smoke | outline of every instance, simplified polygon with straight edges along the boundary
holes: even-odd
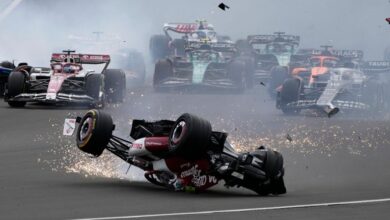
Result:
[[[345,0],[341,1],[333,0],[323,1],[301,0],[248,0],[238,1],[228,0],[224,2],[231,7],[226,11],[221,10],[216,6],[221,2],[214,0],[166,0],[162,1],[144,0],[119,0],[111,1],[97,0],[93,1],[85,0],[60,0],[54,1],[40,0],[16,1],[6,0],[0,7],[3,12],[0,21],[0,27],[2,31],[0,38],[0,58],[20,61],[27,61],[36,65],[48,65],[50,53],[70,47],[68,35],[89,36],[95,31],[100,31],[118,36],[125,42],[123,46],[136,49],[148,56],[148,42],[151,34],[162,33],[161,27],[164,22],[191,22],[197,19],[206,19],[215,26],[218,32],[229,35],[236,39],[245,37],[249,34],[262,34],[283,31],[301,36],[303,47],[317,47],[322,44],[333,44],[336,48],[364,49],[366,58],[381,59],[384,48],[390,44],[387,36],[390,35],[389,27],[384,20],[390,7],[390,3],[386,0],[373,2],[368,0],[362,1]]]

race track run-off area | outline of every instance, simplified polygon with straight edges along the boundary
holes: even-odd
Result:
[[[106,151],[100,158],[90,157],[77,149],[74,137],[62,137],[63,119],[83,114],[87,109],[80,107],[59,107],[43,105],[28,105],[23,109],[10,109],[6,103],[0,103],[0,115],[2,123],[0,158],[2,162],[0,184],[0,212],[3,219],[135,219],[140,218],[163,219],[233,219],[240,218],[255,219],[262,218],[287,219],[387,219],[390,203],[390,174],[386,171],[389,166],[389,143],[388,136],[390,130],[388,121],[365,117],[345,117],[341,114],[331,118],[307,115],[299,116],[286,116],[274,109],[273,103],[261,86],[242,94],[192,94],[156,93],[149,87],[130,90],[124,104],[106,106],[104,110],[113,116],[117,136],[126,137],[129,133],[131,120],[137,118],[149,120],[166,119],[174,119],[183,112],[194,112],[210,121],[214,129],[229,132],[228,140],[240,151],[250,150],[263,145],[279,150],[284,156],[286,173],[285,177],[287,195],[262,197],[248,190],[232,188],[226,189],[222,184],[203,193],[175,192],[152,185],[145,180],[141,171],[133,167],[127,172],[128,166]],[[287,140],[287,133],[292,140]]]

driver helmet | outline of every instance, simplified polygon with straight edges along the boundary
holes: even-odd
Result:
[[[63,72],[66,73],[74,73],[75,71],[73,67],[69,65],[65,65],[63,68]]]

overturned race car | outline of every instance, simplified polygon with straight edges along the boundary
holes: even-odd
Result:
[[[107,69],[110,62],[110,55],[76,54],[72,51],[64,51],[64,53],[53,53],[51,60],[51,68],[43,67],[34,67],[27,65],[21,65],[15,68],[9,76],[7,86],[5,92],[5,101],[12,107],[21,107],[25,106],[27,102],[34,102],[59,104],[74,103],[85,104],[94,107],[100,108],[104,106],[105,102],[122,102],[124,98],[126,85],[125,75],[122,70],[116,69]]]
[[[276,195],[286,193],[283,177],[284,175],[283,158],[280,153],[264,147],[260,147],[254,151],[245,153],[237,153],[226,140],[228,134],[221,132],[213,131],[209,122],[196,116],[187,113],[180,116],[176,121],[164,120],[149,122],[142,120],[133,120],[129,141],[111,134],[115,128],[111,116],[99,110],[90,110],[82,117],[72,120],[79,123],[76,135],[77,146],[81,150],[97,157],[107,150],[130,164],[138,167],[145,171],[144,175],[147,180],[153,184],[177,191],[203,191],[215,185],[222,179],[227,187],[243,187],[262,195],[272,194]]]

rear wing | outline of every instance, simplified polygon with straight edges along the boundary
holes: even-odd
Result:
[[[212,30],[214,29],[213,26],[205,22],[201,22],[203,23],[168,23],[164,24],[163,28],[164,32],[171,31],[178,33],[187,34],[192,33],[199,29],[205,29]]]
[[[390,61],[367,61],[362,64],[362,67],[361,67],[364,73],[385,73],[389,72],[390,74]]]
[[[292,35],[282,35],[279,34],[275,35],[249,35],[247,38],[249,44],[266,44],[274,42],[281,42],[288,43],[292,44],[299,45],[300,41],[300,36]]]
[[[86,54],[77,54],[59,53],[53,53],[51,59],[52,62],[65,62],[73,58],[73,62],[81,64],[102,64],[106,63],[107,65],[109,64],[111,60],[109,55]]]
[[[340,59],[351,59],[362,60],[364,55],[363,51],[361,50],[344,50],[346,49],[341,50],[331,49],[326,52],[329,52],[331,56],[334,56]],[[311,56],[319,56],[323,55],[324,50],[318,49],[301,49],[296,53],[299,55],[310,57]]]

